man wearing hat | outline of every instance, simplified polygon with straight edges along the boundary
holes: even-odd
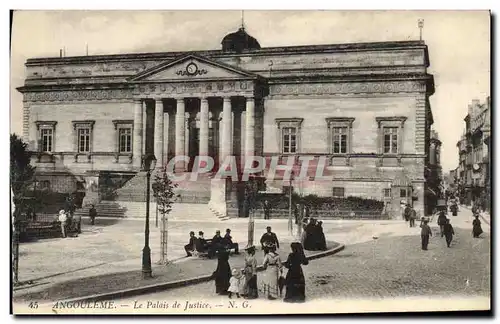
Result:
[[[423,223],[420,225],[421,229],[421,234],[422,250],[426,250],[428,249],[429,237],[432,236],[432,233],[431,229],[428,224],[429,220],[427,219],[423,219]]]
[[[229,249],[233,249],[235,250],[235,254],[239,254],[239,247],[238,243],[234,243],[232,240],[231,231],[228,227],[228,229],[226,229],[226,233],[223,239],[224,241],[224,245]]]
[[[275,233],[272,232],[272,229],[269,225],[266,229],[267,231],[263,235],[261,238],[260,242],[265,255],[267,252],[267,247],[270,246],[274,245],[278,250],[279,248],[279,242]]]
[[[188,244],[184,246],[184,248],[188,257],[192,256],[192,254],[191,252],[195,250],[195,246],[196,240],[195,233],[192,231],[189,233],[190,235],[189,243]]]

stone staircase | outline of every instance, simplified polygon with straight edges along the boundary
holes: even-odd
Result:
[[[206,204],[210,201],[210,178],[205,174],[200,174],[196,180],[197,181],[190,181],[190,175],[185,176],[188,180],[177,182],[178,186],[175,191],[179,195],[176,201],[181,203]],[[113,200],[123,202],[127,201],[136,202],[146,202],[146,183],[147,181],[145,172],[139,172],[132,179],[127,182],[120,188],[115,191]],[[151,189],[150,201],[154,201],[153,192]],[[154,173],[151,177],[151,186],[154,181]]]
[[[146,206],[145,202],[119,201],[101,201],[96,206],[98,217],[134,218],[145,218],[146,212]],[[173,204],[172,212],[169,215],[169,220],[178,221],[221,221],[223,218],[216,214],[209,208],[208,204],[198,203],[181,203],[177,202]],[[156,202],[150,202],[150,219],[154,219],[156,216]],[[88,216],[89,207],[87,206],[76,211],[75,214],[82,216]],[[160,213],[157,217],[161,217]]]

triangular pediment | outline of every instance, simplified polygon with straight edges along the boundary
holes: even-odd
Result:
[[[190,54],[168,62],[162,63],[154,67],[140,73],[129,79],[130,82],[142,82],[140,81],[153,82],[189,80],[195,81],[198,80],[223,79],[256,79],[258,75],[235,68],[231,66],[196,55]]]

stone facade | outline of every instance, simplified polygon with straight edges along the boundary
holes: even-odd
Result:
[[[459,165],[457,178],[459,194],[463,203],[469,205],[480,199],[484,209],[489,209],[491,192],[490,167],[490,141],[491,127],[490,123],[491,115],[491,100],[489,96],[483,103],[476,99],[468,106],[468,113],[464,120],[466,125],[465,129],[465,133],[457,144],[459,151]]]
[[[142,156],[153,153],[161,164],[166,164],[174,155],[210,155],[219,163],[227,155],[241,156],[255,155],[292,157],[311,156],[316,162],[322,157],[327,159],[325,175],[328,179],[316,180],[313,176],[303,183],[304,194],[332,195],[333,188],[343,188],[344,196],[361,196],[388,201],[388,206],[396,210],[403,199],[413,203],[419,212],[424,212],[425,174],[432,121],[429,97],[434,92],[433,77],[426,72],[429,62],[426,44],[420,41],[301,46],[249,49],[238,52],[207,51],[29,59],[26,63],[26,84],[18,90],[24,94],[23,138],[28,142],[39,172],[47,176],[63,172],[81,177],[102,172],[128,173],[140,171]],[[190,171],[190,164],[177,163],[176,171]],[[284,186],[285,180],[276,179],[272,185]],[[400,196],[400,186],[407,186],[404,197]],[[284,132],[293,132],[286,141]]]

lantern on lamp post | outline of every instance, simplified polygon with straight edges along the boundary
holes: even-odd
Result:
[[[145,244],[143,249],[142,260],[142,274],[144,279],[152,277],[151,254],[151,250],[149,246],[149,233],[150,235],[149,226],[150,200],[150,180],[152,172],[155,168],[157,160],[153,154],[148,154],[143,158],[142,165],[142,171],[146,172],[146,210],[145,233]]]

